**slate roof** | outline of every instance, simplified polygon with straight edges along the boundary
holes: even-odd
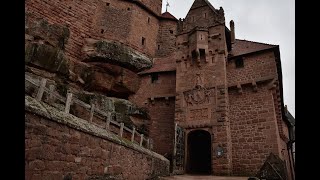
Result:
[[[268,44],[257,42],[245,40],[237,39],[235,39],[235,43],[232,45],[232,49],[229,53],[233,56],[237,56],[254,52],[267,49],[273,48],[277,46],[277,45]]]
[[[162,72],[175,71],[176,69],[176,65],[175,61],[173,57],[167,57],[163,58],[154,58],[153,68],[143,71],[137,74],[145,74],[157,72]]]
[[[289,111],[285,111],[287,112],[285,114],[288,120],[291,124],[293,126],[295,126],[295,119]]]
[[[160,16],[166,19],[168,19],[179,20],[175,18],[171,13],[167,12],[164,13]]]

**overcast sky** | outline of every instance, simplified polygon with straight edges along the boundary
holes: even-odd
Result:
[[[283,85],[284,104],[287,105],[289,110],[294,117],[295,115],[295,0],[209,0],[216,9],[223,7],[225,15],[226,25],[230,30],[229,21],[233,20],[235,24],[235,35],[237,39],[241,39],[272,44],[280,46],[281,62],[282,67]],[[169,4],[168,11],[177,18],[184,18],[189,10],[194,0],[169,0]],[[163,13],[165,10],[167,0],[163,0]]]

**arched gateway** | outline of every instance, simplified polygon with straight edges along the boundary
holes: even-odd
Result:
[[[187,139],[187,165],[186,167],[187,173],[194,174],[211,174],[211,168],[212,170],[211,163],[211,136],[209,132],[202,130],[194,130],[189,133]]]

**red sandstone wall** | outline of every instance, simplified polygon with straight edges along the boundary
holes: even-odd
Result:
[[[145,53],[154,57],[156,50],[156,46],[157,38],[159,27],[159,20],[155,17],[145,11],[141,8],[137,6],[133,8],[134,14],[132,21],[131,29],[130,34],[128,41],[134,46],[138,47],[140,51]],[[146,40],[145,39],[146,43],[144,46],[141,44],[143,36]],[[148,16],[150,19],[149,23],[148,21]]]
[[[158,81],[151,83],[151,75],[143,75],[141,79],[141,84],[140,88],[137,93],[129,98],[129,100],[137,104],[137,105],[146,107],[149,111],[151,119],[149,132],[149,136],[153,141],[153,150],[158,153],[163,155],[169,158],[173,151],[174,129],[174,122],[175,102],[174,98],[176,81],[175,80],[175,72],[167,72],[163,73],[159,73]],[[160,98],[155,98],[153,105],[149,98],[152,97],[162,97]],[[168,97],[168,100],[165,100],[165,97]]]
[[[291,175],[291,171],[290,167],[292,164],[290,166],[290,156],[291,156],[288,152],[286,142],[282,140],[281,141],[280,145],[281,151],[281,156],[280,156],[285,163],[286,164],[286,168],[287,172],[288,180],[293,180],[292,176]]]
[[[83,180],[95,175],[103,175],[106,167],[108,167],[108,172],[112,174],[117,174],[123,177],[123,179],[147,179],[153,174],[163,170],[164,162],[159,159],[151,157],[151,156],[96,136],[91,135],[49,120],[30,113],[26,112],[25,125],[25,180],[48,179],[63,179],[67,174],[71,174],[73,180]]]
[[[136,4],[125,1],[114,0],[100,1],[96,0],[88,1],[61,1],[39,0],[25,0],[25,6],[26,14],[31,14],[35,16],[28,15],[28,19],[39,18],[44,18],[50,23],[67,24],[70,31],[70,37],[66,46],[66,55],[72,60],[82,60],[82,56],[81,49],[84,43],[84,38],[91,38],[116,40],[125,44],[141,52],[154,56],[156,48],[156,41],[159,25],[157,18],[140,7]],[[142,36],[146,37],[146,42],[145,46],[141,46]],[[150,17],[150,21],[148,24],[148,17]]]
[[[175,76],[175,72],[165,72],[161,73],[158,73],[158,80],[152,84],[151,80],[151,76],[150,74],[142,75],[141,78],[141,84],[140,88],[135,95],[131,96],[129,100],[135,103],[139,106],[146,106],[145,102],[148,102],[148,98],[155,97],[161,97],[174,96],[175,94],[175,89],[176,83]]]
[[[153,142],[153,151],[154,151],[162,155],[163,155],[170,160],[171,160],[172,155],[173,151],[174,133],[174,116],[175,102],[174,98],[170,98],[168,102],[163,98],[161,99],[156,99],[154,103],[149,105],[148,108],[150,112],[151,120],[150,126],[149,137],[152,138]]]
[[[46,19],[49,23],[66,24],[69,26],[70,33],[70,37],[66,46],[66,55],[72,60],[77,60],[81,59],[81,49],[83,45],[84,41],[83,39],[89,37],[91,34],[91,29],[93,25],[93,17],[96,11],[98,5],[97,0],[89,1],[61,1],[39,0],[25,0],[25,8],[26,14],[33,14],[37,18],[42,18]],[[29,18],[32,20],[32,17]]]
[[[140,2],[142,2],[144,4],[150,9],[154,12],[159,15],[161,14],[162,6],[162,0],[140,0]]]
[[[236,68],[235,64],[235,60],[230,60],[227,66],[227,77],[228,83],[229,85],[238,83],[239,82],[244,82],[253,80],[265,77],[269,77],[272,76],[277,77],[276,64],[274,55],[272,51],[266,53],[247,56],[244,59],[244,67],[242,68]]]
[[[161,57],[169,56],[170,54],[176,50],[176,39],[175,35],[177,34],[177,22],[169,20],[162,20],[164,21],[160,21],[159,33],[158,36],[157,47],[156,56]]]
[[[258,86],[258,92],[253,92],[251,85],[249,87],[243,87],[243,94],[238,94],[237,90],[229,89],[230,117],[232,144],[232,150],[233,172],[236,175],[255,175],[255,174],[263,164],[270,152],[280,156],[279,145],[279,137],[273,101],[272,92],[266,89],[265,86]]]
[[[211,10],[209,6],[205,6],[200,8],[190,10],[185,19],[183,25],[184,28],[183,29],[188,31],[197,26],[200,27],[206,27],[210,24],[213,24],[217,17],[216,13],[215,13]]]
[[[130,33],[131,29],[131,25],[134,14],[133,8],[135,5],[129,2],[116,0],[109,0],[104,3],[99,3],[96,12],[93,17],[94,22],[92,27],[91,36],[95,38],[101,39],[105,39],[116,40],[128,44],[128,40]]]

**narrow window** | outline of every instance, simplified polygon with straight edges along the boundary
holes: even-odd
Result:
[[[109,6],[110,4],[111,3],[106,3],[106,6]]]
[[[151,74],[151,83],[154,83],[158,80],[159,76],[158,78],[158,73],[155,73]]]
[[[206,57],[205,53],[205,49],[199,49],[200,54],[200,58],[201,62],[203,60],[204,62]]]
[[[158,45],[158,50],[160,50],[160,45]]]
[[[101,34],[105,33],[104,32],[103,28],[102,30],[101,28]]]
[[[206,12],[205,14],[204,12],[204,18],[208,17],[207,16]]]
[[[201,35],[200,34],[200,39],[203,40],[203,36]]]
[[[170,30],[170,33],[173,34],[173,30]]]
[[[193,20],[192,21],[194,22],[194,15],[192,18]]]
[[[142,42],[141,42],[143,46],[145,45],[145,41],[146,41],[144,37],[142,37]]]
[[[244,58],[240,57],[236,59],[235,62],[236,68],[240,68],[245,66],[244,65],[243,59]]]
[[[148,17],[148,23],[150,23],[150,17]]]
[[[129,12],[131,10],[129,6],[127,9]]]

